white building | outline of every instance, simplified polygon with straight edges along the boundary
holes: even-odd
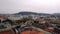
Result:
[[[19,20],[23,18],[23,16],[19,15],[21,16],[17,15],[10,15],[8,18],[8,19],[13,20]]]

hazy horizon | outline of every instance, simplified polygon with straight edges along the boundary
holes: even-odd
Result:
[[[60,0],[0,0],[0,14],[10,14],[17,13],[23,11],[28,11],[40,13],[50,13],[48,14],[56,13],[60,13]]]

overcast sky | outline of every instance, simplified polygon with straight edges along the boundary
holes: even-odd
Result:
[[[60,13],[60,0],[0,0],[0,13],[6,13],[4,14],[8,13],[13,14],[11,13],[16,13],[22,11],[29,11],[41,13]]]

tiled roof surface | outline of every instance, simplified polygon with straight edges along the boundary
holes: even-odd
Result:
[[[23,34],[45,34],[42,32],[38,32],[34,30],[27,30],[20,33]]]
[[[16,34],[10,30],[6,30],[8,31],[4,31],[0,32],[0,34]]]
[[[46,28],[43,30],[50,32],[54,31],[53,30],[48,28]]]

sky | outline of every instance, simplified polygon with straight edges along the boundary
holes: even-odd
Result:
[[[3,14],[10,14],[17,13],[23,11],[28,11],[40,13],[51,13],[49,14],[56,13],[60,13],[60,0],[0,0],[0,13]]]

